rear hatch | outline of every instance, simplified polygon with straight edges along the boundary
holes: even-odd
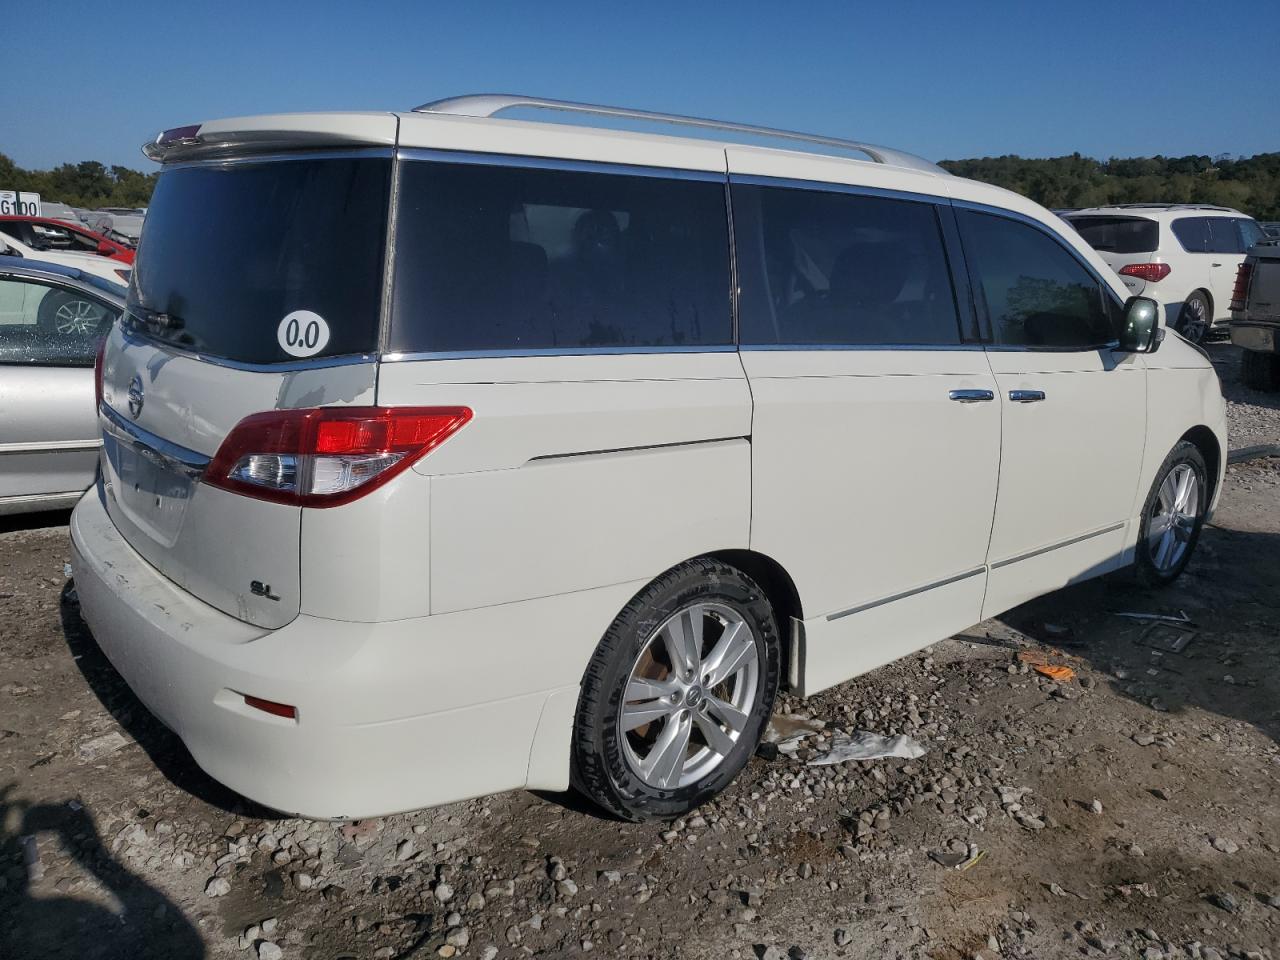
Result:
[[[298,614],[300,506],[239,495],[203,482],[204,470],[234,427],[249,415],[273,410],[373,404],[391,165],[389,151],[354,150],[166,164],[151,202],[123,322],[107,340],[102,363],[103,472],[109,513],[124,537],[156,569],[198,597],[232,616],[266,627],[279,627]]]
[[[1156,255],[1159,245],[1159,223],[1151,219],[1137,216],[1088,214],[1067,217],[1068,221],[1120,277],[1132,295],[1142,294],[1150,278],[1156,276],[1155,272],[1147,273],[1145,279],[1141,268],[1125,273],[1125,268],[1133,265],[1154,263],[1160,260]]]

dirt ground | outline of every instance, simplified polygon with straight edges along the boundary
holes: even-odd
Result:
[[[123,685],[85,630],[65,571],[66,515],[9,520],[0,525],[0,958],[335,958],[480,957],[770,958],[1280,957],[1280,458],[1231,466],[1220,508],[1184,578],[1169,589],[1144,592],[1120,575],[1068,588],[807,701],[783,701],[778,711],[824,720],[827,728],[791,754],[765,750],[722,797],[681,822],[632,826],[607,819],[570,797],[512,793],[387,819],[338,825],[279,818],[213,783]],[[1232,400],[1233,447],[1280,442],[1280,400],[1238,388],[1234,350],[1212,349]],[[927,749],[923,757],[808,766],[836,731],[908,734]],[[1116,615],[1124,611],[1188,616],[1196,632],[1182,652],[1158,649],[1171,628]],[[1039,657],[1073,668],[1076,677],[1062,684],[1038,675],[1024,660]]]

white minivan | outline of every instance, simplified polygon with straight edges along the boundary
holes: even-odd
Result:
[[[809,696],[1041,594],[1130,564],[1155,585],[1180,574],[1219,492],[1226,450],[1224,399],[1206,356],[1160,326],[1155,302],[1133,297],[1093,250],[1046,209],[998,188],[953,177],[921,158],[874,146],[700,120],[526,98],[483,96],[441,101],[410,112],[284,115],[214,122],[163,133],[145,151],[163,162],[126,307],[99,360],[102,478],[72,516],[73,566],[83,614],[104,651],[136,693],[212,776],[266,806],[319,819],[380,815],[513,788],[578,789],[615,814],[632,819],[678,815],[725,788],[751,756],[781,686]],[[513,106],[681,124],[670,136],[494,117]]]

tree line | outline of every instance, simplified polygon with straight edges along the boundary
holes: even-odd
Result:
[[[1163,202],[1215,204],[1237,208],[1261,220],[1280,220],[1280,152],[1238,158],[1201,156],[1135,158],[1100,161],[1077,154],[1058,158],[1030,159],[1012,155],[941,162],[942,166],[954,174],[999,185],[1024,195],[1052,209],[1073,208],[1119,203]],[[113,206],[128,207],[147,206],[158,175],[116,165],[108,167],[96,161],[63,164],[49,171],[25,170],[0,153],[0,189],[35,191],[48,200],[89,208]]]
[[[43,200],[62,202],[72,206],[94,209],[104,207],[143,207],[147,205],[156,183],[157,173],[145,173],[119,165],[106,166],[96,161],[66,163],[49,170],[27,170],[18,166],[7,156],[0,152],[0,189],[37,192]]]
[[[1020,193],[1051,209],[1091,207],[1106,204],[1156,202],[1213,204],[1236,208],[1262,221],[1280,220],[1280,152],[1238,158],[1201,156],[1132,158],[1101,161],[1079,155],[1044,159],[1026,159],[1014,155],[941,162],[941,166],[957,175],[991,183]]]

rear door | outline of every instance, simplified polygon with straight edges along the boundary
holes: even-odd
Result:
[[[744,152],[736,168],[731,150],[731,185],[739,276],[740,342],[754,401],[752,432],[752,547],[782,563],[796,581],[806,616],[803,687],[808,694],[922,646],[978,620],[985,581],[984,563],[996,493],[1000,424],[995,382],[981,346],[964,342],[959,305],[969,301],[953,287],[946,236],[952,210],[946,201],[926,196],[752,176],[754,156]]]
[[[0,499],[68,494],[86,489],[93,481],[99,443],[93,405],[93,363],[99,341],[120,312],[114,306],[78,289],[29,278],[11,276],[0,278]]]
[[[988,558],[990,573],[982,616],[990,617],[1035,596],[1122,564],[1126,526],[1135,511],[1135,496],[1146,436],[1146,370],[1140,356],[1114,351],[1122,313],[1119,298],[1056,233],[1038,222],[983,209],[960,208],[957,212],[977,303],[991,340],[988,354],[998,389],[1002,429],[998,496]]]
[[[373,403],[391,164],[389,153],[357,152],[240,159],[172,165],[163,171],[149,209],[147,237],[140,249],[125,320],[109,339],[104,357],[103,466],[108,512],[127,541],[158,570],[211,605],[242,619],[268,627],[283,625],[299,611],[299,507],[246,497],[199,482],[204,469],[232,428],[250,414],[273,410]]]

